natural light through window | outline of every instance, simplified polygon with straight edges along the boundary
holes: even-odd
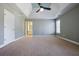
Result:
[[[60,20],[56,20],[56,33],[59,34],[60,32]]]

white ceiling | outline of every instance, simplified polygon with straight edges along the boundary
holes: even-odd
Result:
[[[32,19],[54,19],[58,17],[60,15],[66,11],[65,9],[67,9],[67,7],[72,6],[74,6],[72,4],[68,3],[53,3],[51,4],[50,5],[51,11],[45,10],[42,12],[40,12],[36,13],[36,9],[37,11],[39,7],[37,8],[32,7],[32,13],[31,13],[29,18]],[[69,9],[70,8],[68,8],[68,9]]]
[[[13,14],[21,16],[23,15],[24,17],[24,15],[21,10],[17,7],[15,3],[3,3],[1,4],[4,8],[5,9],[6,9],[13,13]]]
[[[8,10],[14,14],[18,16],[25,16],[23,17],[28,18],[32,10],[32,7],[31,3],[5,3],[1,4],[4,8]]]
[[[36,13],[36,11],[39,7],[38,5],[36,8],[31,6],[33,5],[30,3],[22,3],[10,4],[6,4],[8,3],[2,5],[7,6],[5,8],[12,9],[12,12],[18,15],[21,14],[21,15],[25,15],[27,17],[25,18],[36,19],[46,19],[44,20],[49,19],[54,19],[58,17],[60,15],[67,11],[75,5],[76,4],[64,3],[54,3],[50,4],[49,2],[49,4],[45,4],[43,3],[44,6],[50,5],[48,6],[51,7],[51,11],[45,10],[42,12],[40,12]],[[9,7],[10,7],[11,8],[9,8]],[[13,9],[14,9],[14,10],[13,11]]]
[[[32,6],[31,3],[16,3],[16,4],[19,8],[24,14],[27,18],[28,18],[32,10]]]

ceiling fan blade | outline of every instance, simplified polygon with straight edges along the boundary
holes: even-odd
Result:
[[[35,12],[37,13],[41,10],[39,9]]]
[[[47,10],[51,10],[51,8],[41,6],[39,7],[43,8]]]

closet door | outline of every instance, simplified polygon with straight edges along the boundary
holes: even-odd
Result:
[[[15,17],[12,13],[5,9],[4,10],[4,43],[6,44],[15,40]]]

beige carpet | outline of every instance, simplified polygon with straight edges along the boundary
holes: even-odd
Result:
[[[8,45],[3,48],[0,49],[0,55],[5,56],[3,55],[8,56],[76,56],[74,55],[79,56],[79,46],[68,42],[61,39],[59,39],[53,36],[48,36],[46,37],[39,37],[25,38],[18,40]]]

